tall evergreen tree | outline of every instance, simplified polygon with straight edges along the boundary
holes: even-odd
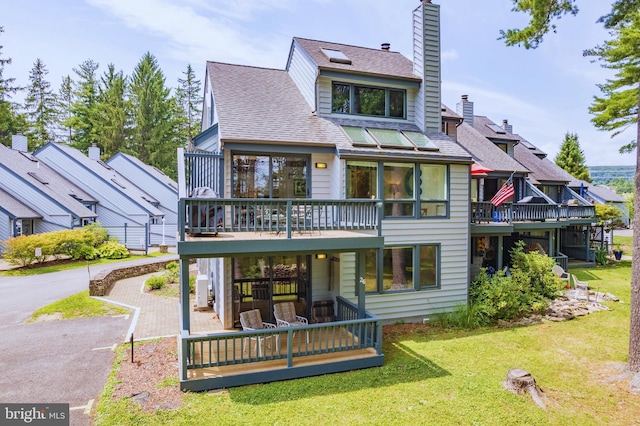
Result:
[[[180,138],[180,109],[175,99],[170,96],[170,91],[165,85],[165,78],[154,56],[147,51],[134,70],[129,89],[132,112],[132,134],[129,149],[134,152],[140,160],[156,167],[172,177],[177,176],[176,153],[177,148],[185,143]]]
[[[97,108],[98,100],[98,87],[96,75],[99,64],[90,59],[84,62],[77,68],[73,69],[78,78],[74,87],[74,101],[71,107],[71,116],[69,120],[65,121],[65,125],[73,129],[74,137],[72,143],[73,146],[82,151],[87,152],[89,147],[93,144],[98,142],[96,136],[99,130],[97,127],[98,117],[98,112]]]
[[[38,58],[34,64],[29,77],[30,83],[24,103],[24,108],[27,112],[27,117],[30,128],[27,134],[29,141],[29,150],[35,150],[54,139],[54,127],[57,115],[56,97],[51,88],[50,82],[46,80],[46,76],[49,72],[42,60]]]
[[[585,163],[585,157],[583,151],[581,150],[577,134],[567,132],[559,152],[555,158],[555,163],[577,179],[584,180],[588,182],[591,182],[588,169]]]
[[[600,86],[603,93],[601,98],[596,97],[589,110],[595,114],[593,122],[600,129],[618,133],[625,128],[635,127],[635,139],[622,147],[622,152],[636,148],[636,161],[634,210],[638,211],[640,204],[638,195],[640,191],[640,152],[637,148],[637,142],[640,138],[640,100],[639,96],[640,76],[640,25],[640,0],[615,0],[612,4],[611,12],[599,19],[610,32],[613,38],[602,46],[584,52],[588,56],[594,56],[602,61],[603,66],[616,70],[615,78]],[[514,0],[514,10],[525,12],[530,15],[529,25],[522,30],[510,30],[502,35],[508,44],[524,43],[526,48],[535,48],[549,30],[550,20],[561,16],[568,12],[577,13],[576,0]],[[631,311],[628,368],[636,376],[631,382],[632,390],[640,390],[640,215],[633,217],[633,245],[631,295]]]
[[[196,79],[195,74],[190,64],[188,64],[186,71],[183,72],[186,78],[178,79],[179,86],[176,90],[176,98],[179,104],[182,109],[185,120],[182,125],[183,136],[185,141],[189,141],[201,131],[201,107],[202,103],[201,88],[201,81]]]
[[[3,46],[0,44],[0,143],[9,146],[11,145],[11,136],[20,132],[25,132],[27,128],[26,117],[18,111],[19,106],[11,101],[12,96],[22,89],[18,86],[14,86],[15,78],[4,78],[4,67],[11,64],[12,58],[2,58],[2,52]],[[0,36],[4,31],[3,27],[0,27]]]
[[[58,104],[58,134],[57,140],[63,141],[70,145],[73,139],[73,128],[69,125],[72,114],[72,107],[74,100],[73,85],[73,81],[69,75],[62,78],[57,98]]]
[[[122,71],[116,72],[114,64],[109,64],[107,70],[101,78],[97,108],[98,112],[98,121],[97,144],[101,149],[104,157],[108,158],[125,149],[127,142],[127,131],[128,103],[126,98],[127,80]]]

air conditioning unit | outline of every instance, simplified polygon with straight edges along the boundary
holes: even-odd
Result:
[[[208,296],[209,292],[208,285],[208,280],[207,275],[197,275],[196,282],[196,308],[204,308],[208,307]]]

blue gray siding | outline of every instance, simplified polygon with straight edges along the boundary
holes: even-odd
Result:
[[[424,2],[415,11],[413,16],[414,34],[414,73],[423,80],[417,99],[415,121],[416,125],[426,132],[438,132],[441,128],[441,98],[440,33],[439,5]]]
[[[316,79],[318,74],[317,66],[298,44],[294,40],[292,48],[291,54],[287,68],[288,73],[313,111],[316,109],[315,88]]]

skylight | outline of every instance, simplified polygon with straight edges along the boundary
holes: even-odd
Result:
[[[321,48],[322,53],[328,58],[330,62],[346,64],[350,65],[352,62],[342,51],[338,50],[329,49]]]
[[[492,124],[487,124],[488,127],[495,132],[499,134],[506,134],[506,130],[501,127],[495,124],[491,123]]]
[[[437,152],[438,148],[428,137],[421,133],[412,131],[403,131],[402,133],[414,143],[419,150],[433,150]]]
[[[377,147],[376,141],[368,134],[364,128],[360,127],[346,126],[342,126],[342,128],[350,139],[354,146],[370,146]]]
[[[368,128],[367,130],[378,142],[381,147],[404,148],[409,149],[413,149],[414,145],[406,138],[404,137],[402,133],[396,130],[386,129],[378,129]]]

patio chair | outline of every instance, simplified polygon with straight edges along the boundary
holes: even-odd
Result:
[[[304,317],[296,315],[295,306],[294,302],[284,302],[280,303],[274,304],[274,315],[276,319],[276,323],[278,327],[285,327],[308,326],[308,319]],[[308,330],[307,332],[307,341],[308,339]]]
[[[565,272],[563,268],[557,264],[552,267],[552,272],[560,279],[566,282],[566,286],[567,288],[571,286],[570,279],[571,275],[569,273]]]
[[[574,274],[573,277],[575,292],[575,297],[577,300],[582,299],[589,301],[589,287],[587,282],[579,280]]]
[[[259,309],[254,309],[240,313],[240,322],[244,331],[252,331],[266,329],[275,329],[278,327],[272,323],[264,322],[263,323]],[[276,334],[253,336],[247,338],[255,342],[256,353],[260,356],[264,352],[263,348],[268,342],[270,346],[275,337],[276,349],[279,352],[279,336],[276,332]],[[248,349],[249,345],[245,343],[245,353]]]

